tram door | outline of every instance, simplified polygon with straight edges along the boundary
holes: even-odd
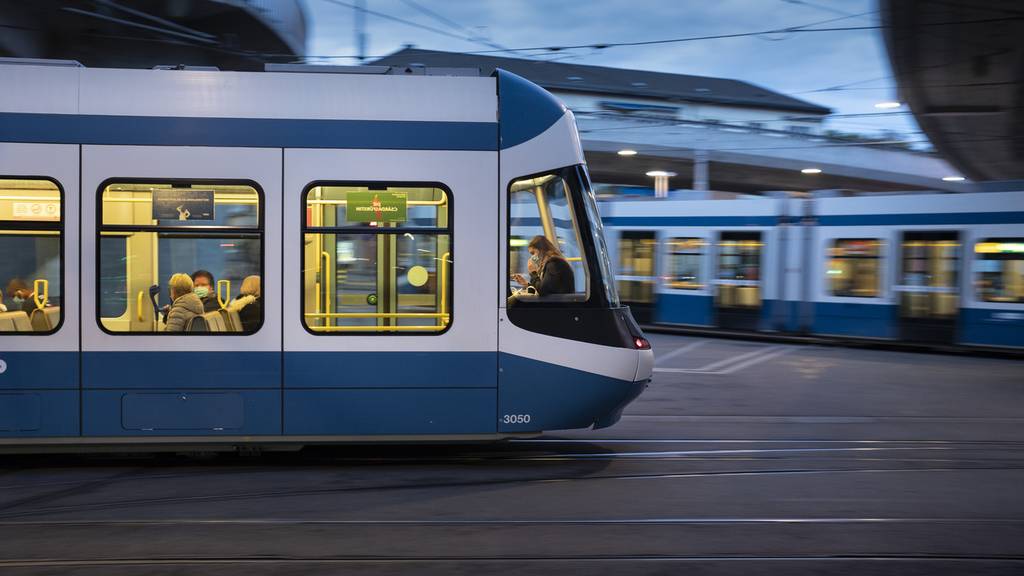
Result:
[[[637,231],[622,231],[618,248],[619,261],[618,272],[616,276],[617,287],[622,303],[630,307],[633,316],[639,323],[647,323],[652,320],[655,301],[656,269],[655,265],[656,241],[655,232]]]
[[[281,434],[281,154],[280,149],[140,146],[87,146],[82,146],[82,272],[83,337],[82,370],[82,432],[88,436],[245,436]],[[261,305],[246,315],[239,296],[260,297]]]
[[[902,252],[900,282],[895,288],[899,295],[900,323],[900,337],[905,340],[922,342],[951,343],[955,340],[955,325],[958,308],[958,282],[961,247],[958,232],[907,232],[903,234],[901,248]]]
[[[757,330],[760,322],[762,302],[761,285],[761,274],[763,245],[761,232],[722,232],[718,246],[718,264],[715,297],[716,322],[718,327],[741,330]]]

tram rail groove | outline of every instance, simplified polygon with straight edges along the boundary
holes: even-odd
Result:
[[[351,564],[368,563],[383,564],[464,562],[469,563],[514,562],[548,563],[553,562],[726,562],[741,561],[764,562],[834,561],[849,562],[993,562],[1024,563],[1024,555],[945,555],[939,554],[873,555],[843,554],[821,555],[768,555],[606,555],[523,556],[511,555],[472,556],[414,556],[392,557],[368,556],[308,557],[281,556],[197,557],[72,559],[0,560],[0,568],[115,566],[139,566],[225,564]]]
[[[935,468],[860,468],[745,470],[615,475],[580,476],[567,476],[543,478],[505,478],[490,480],[425,484],[417,483],[383,486],[356,486],[340,488],[323,488],[303,490],[272,490],[244,493],[228,493],[192,496],[178,496],[106,501],[35,508],[22,511],[0,513],[0,520],[54,514],[185,503],[239,501],[272,498],[293,498],[334,494],[477,487],[490,486],[579,482],[654,480],[740,476],[891,473],[925,473],[979,471],[1002,471],[1024,470],[1022,467],[957,467]],[[16,506],[6,506],[9,511]]]

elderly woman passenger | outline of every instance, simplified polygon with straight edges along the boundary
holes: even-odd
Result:
[[[228,309],[238,312],[243,332],[253,332],[260,326],[262,314],[261,277],[257,275],[252,275],[245,278],[242,283],[239,296],[228,305]]]
[[[184,332],[192,319],[203,314],[204,309],[202,300],[193,292],[193,281],[188,274],[177,273],[170,278],[169,285],[172,304],[167,315],[166,324],[164,331],[169,332]]]

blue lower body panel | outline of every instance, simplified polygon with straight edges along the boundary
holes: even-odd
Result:
[[[276,435],[281,433],[281,390],[234,390],[88,390],[83,393],[83,431],[86,436]]]
[[[504,353],[500,355],[501,368],[498,409],[498,431],[503,432],[518,432],[586,428],[596,424],[599,428],[609,426],[617,420],[623,408],[640,394],[647,383],[626,381]]]
[[[123,389],[236,388],[281,388],[281,352],[208,352],[204,351],[188,352],[173,352],[84,352],[83,358],[82,388],[87,389]],[[202,346],[204,338],[196,338],[198,346]]]
[[[884,304],[817,302],[814,307],[814,317],[811,330],[816,334],[871,338],[884,338],[889,339],[898,337],[898,310],[896,306]]]
[[[0,392],[0,437],[63,437],[79,435],[79,392],[75,390],[42,390],[38,391],[22,391]]]
[[[1016,347],[1024,347],[1024,311],[1009,309],[976,309],[966,308],[961,310],[959,338],[960,343],[989,346]]]
[[[686,295],[670,293],[658,293],[657,298],[655,317],[655,322],[661,323],[695,325],[700,326],[712,326],[714,322],[713,297],[706,295]]]
[[[294,435],[393,435],[492,434],[496,432],[495,413],[497,390],[492,388],[427,389],[423,388],[391,389],[364,388],[360,389],[330,389],[286,390],[284,394],[285,434]]]
[[[0,352],[0,359],[5,367],[0,376],[0,437],[55,437],[78,436],[80,432],[79,417],[79,352]]]

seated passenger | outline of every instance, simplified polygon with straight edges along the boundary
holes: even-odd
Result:
[[[30,315],[37,307],[34,298],[34,291],[29,287],[25,281],[20,278],[14,278],[8,283],[6,292],[12,297],[13,306],[12,310],[21,310]]]
[[[193,282],[195,295],[200,298],[203,304],[204,312],[209,312],[221,309],[216,292],[216,285],[214,277],[209,271],[200,269],[194,272],[191,276]]]
[[[0,291],[0,313],[2,313],[7,312],[7,308],[3,301],[3,293],[4,292]]]
[[[204,314],[203,303],[193,290],[193,282],[190,275],[179,273],[173,275],[169,282],[169,286],[172,304],[167,314],[164,332],[184,332],[191,319]]]
[[[528,265],[530,276],[529,281],[520,274],[514,274],[513,279],[523,287],[532,286],[540,296],[546,296],[558,294],[571,294],[575,292],[574,274],[570,265],[557,247],[546,236],[538,235],[529,242],[528,247],[530,258]]]
[[[261,277],[257,275],[252,275],[245,278],[242,283],[239,296],[228,305],[229,310],[237,312],[244,332],[253,332],[259,327],[261,320],[262,307],[261,288]]]

